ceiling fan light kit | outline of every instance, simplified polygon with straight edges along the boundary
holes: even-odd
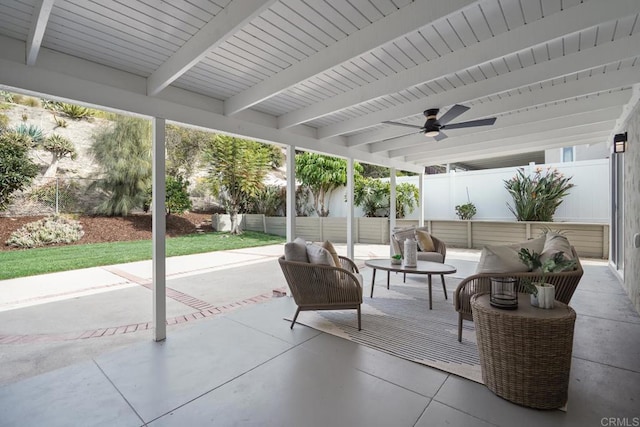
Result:
[[[464,122],[448,123],[471,108],[458,104],[454,104],[438,121],[437,116],[439,109],[426,109],[423,113],[426,118],[425,124],[421,127],[404,123],[389,121],[383,123],[399,126],[417,128],[426,136],[435,138],[438,141],[447,137],[441,130],[447,128],[451,129],[493,125],[497,121],[495,117],[491,118],[475,120]]]

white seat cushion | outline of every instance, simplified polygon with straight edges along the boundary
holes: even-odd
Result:
[[[444,263],[444,259],[443,255],[437,252],[418,252],[417,255],[418,260],[436,262],[440,263]]]

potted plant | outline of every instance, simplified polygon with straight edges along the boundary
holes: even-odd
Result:
[[[455,210],[457,215],[460,220],[471,220],[477,211],[475,206],[470,200],[469,191],[467,186],[466,190],[467,196],[467,203],[465,204],[455,206]]]
[[[544,261],[540,259],[541,255],[526,248],[521,248],[518,254],[521,261],[528,267],[530,271],[538,271],[542,273],[542,278],[541,282],[537,282],[525,281],[520,284],[531,294],[531,304],[536,307],[549,309],[554,307],[555,293],[555,286],[546,282],[545,277],[548,274],[568,270],[575,267],[576,261],[565,258],[562,251],[556,253],[550,258]]]
[[[400,265],[402,262],[402,255],[400,254],[396,254],[391,256],[391,264],[394,265]]]
[[[472,202],[465,203],[467,204],[459,205],[455,206],[455,210],[458,217],[462,220],[470,220],[475,215],[477,211],[475,206]]]

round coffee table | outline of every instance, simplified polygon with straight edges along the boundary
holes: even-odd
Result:
[[[390,259],[375,259],[365,261],[365,265],[373,269],[373,273],[371,285],[371,299],[373,296],[376,272],[377,269],[387,271],[387,289],[389,289],[390,272],[406,273],[427,275],[428,279],[429,303],[429,309],[432,309],[432,274],[451,274],[457,271],[456,267],[450,265],[428,261],[417,261],[416,267],[407,267],[403,265],[392,264]],[[443,280],[443,290],[445,295],[445,299],[448,299],[445,284]]]

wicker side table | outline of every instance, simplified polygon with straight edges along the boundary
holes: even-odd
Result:
[[[489,294],[477,294],[471,299],[471,304],[475,326],[483,379],[485,385],[497,395],[520,405],[542,409],[560,408],[566,404],[572,352],[574,326],[576,315],[574,309],[556,300],[554,309],[541,309],[530,306],[529,294],[518,294],[518,310],[503,310],[492,307],[489,302]]]

